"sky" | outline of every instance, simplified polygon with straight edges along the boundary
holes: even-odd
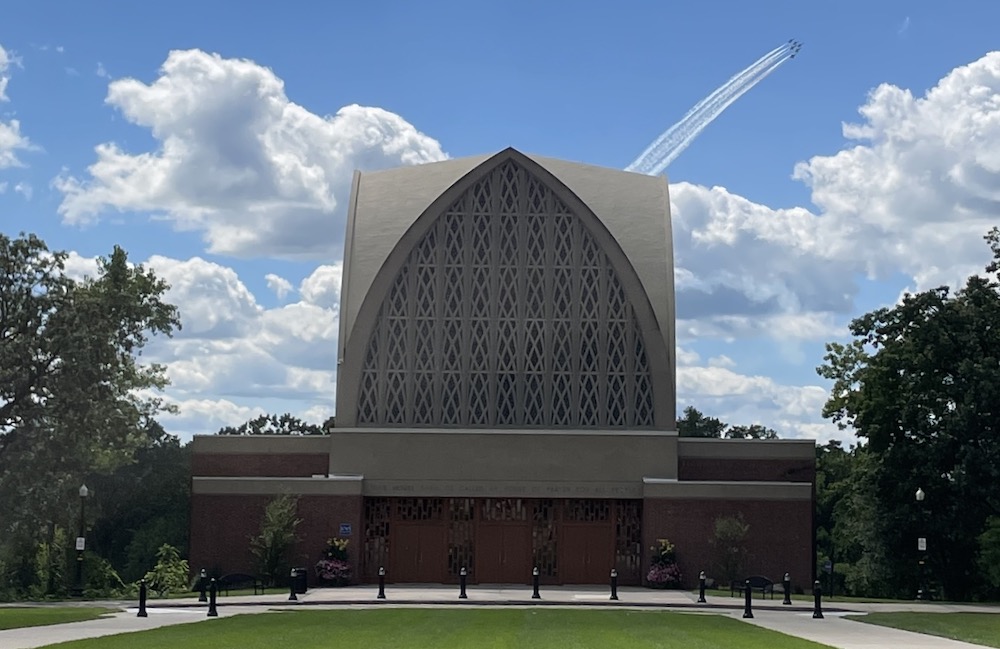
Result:
[[[345,211],[352,172],[496,152],[510,146],[529,153],[622,169],[698,101],[763,54],[794,37],[803,50],[731,106],[669,166],[677,293],[678,401],[731,424],[763,423],[787,438],[854,439],[820,416],[830,386],[816,374],[827,342],[846,340],[851,319],[897,301],[904,292],[962,283],[989,261],[983,236],[1000,218],[1000,52],[994,51],[1000,4],[968,1],[705,2],[391,2],[340,3],[287,0],[281,4],[207,0],[161,3],[19,0],[0,9],[0,233],[34,232],[53,249],[69,251],[68,272],[83,277],[117,244],[172,285],[166,298],[179,307],[184,328],[171,339],[154,339],[143,358],[165,364],[171,383],[164,396],[180,410],[160,423],[184,439],[268,413],[287,412],[318,424],[334,413],[337,322]]]

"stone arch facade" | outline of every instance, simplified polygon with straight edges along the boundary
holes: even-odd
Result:
[[[351,350],[337,378],[354,384],[352,404],[338,403],[338,412],[350,409],[356,426],[402,427],[643,429],[657,427],[655,378],[650,365],[668,360],[649,302],[627,258],[600,220],[564,186],[522,154],[509,150],[480,165],[452,187],[414,223],[386,261],[363,304],[351,336]]]

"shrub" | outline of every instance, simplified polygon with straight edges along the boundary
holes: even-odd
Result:
[[[180,558],[179,551],[169,544],[162,544],[157,553],[157,562],[153,570],[146,573],[145,577],[149,589],[163,597],[172,592],[181,592],[186,591],[188,586],[189,566],[187,561]]]
[[[286,494],[275,498],[266,506],[259,534],[250,539],[251,550],[258,562],[258,573],[266,578],[270,585],[274,585],[278,576],[283,573],[287,555],[297,539],[296,529],[301,520],[297,516],[297,499]]]

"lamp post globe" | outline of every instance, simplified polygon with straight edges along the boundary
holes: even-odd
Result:
[[[920,535],[917,540],[918,558],[918,584],[917,599],[922,600],[929,599],[925,583],[926,579],[926,563],[927,541],[925,528],[927,516],[923,508],[923,504],[927,494],[919,486],[914,495],[915,500],[920,508]]]

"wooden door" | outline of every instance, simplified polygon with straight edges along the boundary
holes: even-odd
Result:
[[[439,583],[445,580],[447,553],[445,529],[439,525],[413,524],[397,524],[392,531],[390,539],[391,571],[388,576],[390,582],[401,583]]]
[[[565,525],[559,544],[559,562],[562,584],[605,584],[610,578],[610,571],[615,565],[614,541],[611,528],[606,525]]]
[[[475,559],[476,563],[475,572],[473,576],[475,583],[484,584],[525,584],[531,582],[531,528],[524,524],[498,523],[496,524],[480,524],[478,531],[478,541]]]

